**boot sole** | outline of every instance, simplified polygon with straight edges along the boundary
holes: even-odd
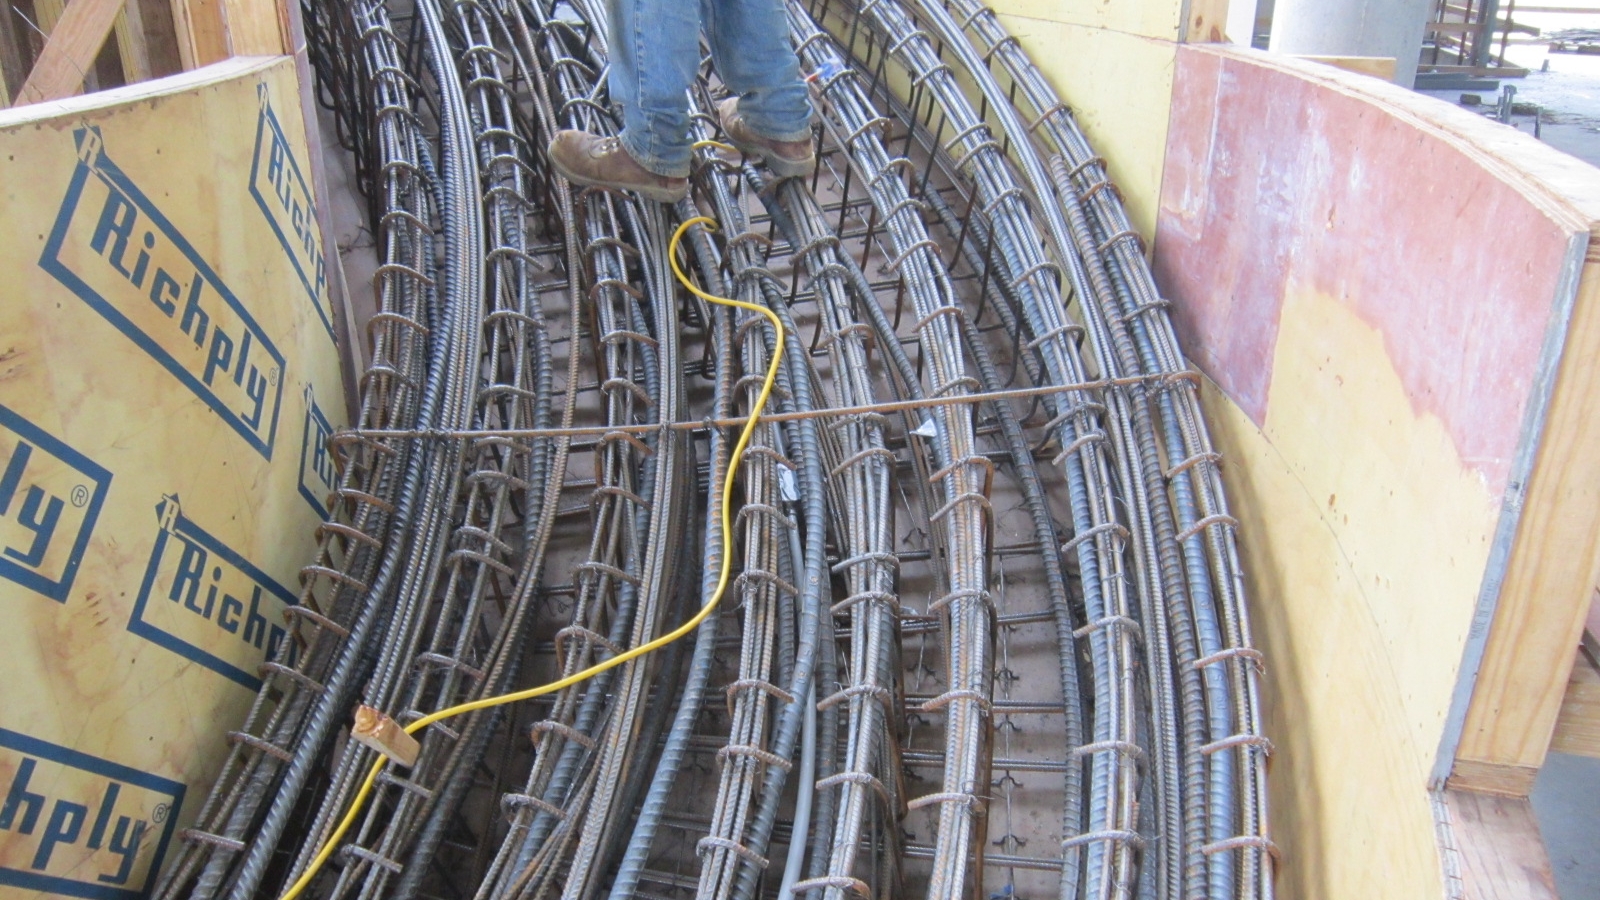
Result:
[[[633,185],[605,182],[575,173],[566,168],[555,156],[551,155],[549,159],[556,172],[573,184],[630,191],[636,193],[643,198],[662,203],[673,203],[686,197],[688,193],[687,183],[679,190],[643,185]]]
[[[734,145],[743,153],[761,159],[774,174],[780,178],[807,177],[815,171],[816,160],[814,155],[801,161],[783,159],[762,145],[741,143],[735,140]]]

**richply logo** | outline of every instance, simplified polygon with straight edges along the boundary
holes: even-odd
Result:
[[[267,85],[258,85],[260,108],[250,183],[250,192],[297,273],[308,298],[330,340],[335,341],[320,232],[315,219],[315,206],[311,192],[271,105]]]
[[[166,497],[155,507],[159,530],[127,630],[223,676],[252,691],[260,690],[259,665],[273,658],[286,633],[283,623],[283,610],[297,601],[293,595],[250,562],[183,514],[177,496]]]
[[[111,473],[8,408],[0,404],[0,576],[59,602],[65,602],[82,560],[111,479]]]
[[[106,155],[98,129],[76,131],[79,160],[39,264],[98,312],[216,412],[250,446],[270,461],[281,400],[284,358],[245,307],[180,232]]]
[[[148,894],[171,838],[185,789],[184,785],[0,727],[0,869],[0,885],[34,891],[99,900],[136,900]]]
[[[333,433],[331,424],[316,402],[312,387],[308,384],[304,391],[306,409],[301,449],[299,491],[320,517],[327,520],[330,516],[326,500],[336,487],[337,471],[333,456],[327,444]]]

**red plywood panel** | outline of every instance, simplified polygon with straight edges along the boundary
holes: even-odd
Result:
[[[1280,313],[1289,291],[1310,291],[1338,300],[1384,336],[1385,349],[1415,411],[1440,418],[1464,462],[1482,474],[1495,495],[1506,489],[1573,233],[1443,133],[1381,102],[1258,60],[1188,46],[1180,47],[1157,231],[1155,274],[1170,298],[1186,352],[1260,426],[1271,402],[1294,402],[1294,398],[1269,398]]]

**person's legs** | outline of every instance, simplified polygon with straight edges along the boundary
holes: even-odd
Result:
[[[611,99],[623,108],[623,130],[619,138],[630,156],[644,168],[657,175],[681,179],[689,174],[691,153],[688,137],[687,91],[694,78],[699,58],[699,19],[697,5],[676,0],[606,0],[610,23],[610,71],[608,83]]]
[[[716,68],[723,82],[739,98],[738,111],[759,136],[778,141],[810,140],[812,111],[806,86],[800,78],[798,62],[789,40],[789,32],[783,0],[700,0],[701,15]]]

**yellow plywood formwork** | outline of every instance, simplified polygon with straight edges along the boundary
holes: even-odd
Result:
[[[1595,580],[1600,433],[1593,425],[1594,355],[1600,340],[1600,263],[1593,249],[1600,175],[1527,138],[1380,81],[1298,61],[1240,50],[1182,47],[1179,56],[1155,265],[1196,365],[1215,381],[1207,406],[1236,503],[1259,643],[1270,661],[1267,734],[1276,744],[1271,775],[1275,839],[1285,852],[1279,880],[1285,897],[1547,897],[1548,868],[1524,798],[1549,742]],[[1476,250],[1489,242],[1506,250],[1501,260],[1487,260]]]
[[[1132,35],[1175,41],[1179,39],[1186,3],[1182,0],[1153,0],[1137,3],[1108,3],[1101,0],[998,0],[990,4],[1000,14],[1081,27],[1121,32]],[[1034,61],[1048,65],[1053,55],[1071,55],[1060,53],[1049,56],[1033,54]],[[1139,69],[1128,65],[1120,74],[1132,75]]]
[[[1253,631],[1260,646],[1272,648],[1274,662],[1264,683],[1268,732],[1275,746],[1268,784],[1273,798],[1273,837],[1282,854],[1278,875],[1279,890],[1286,898],[1433,898],[1442,896],[1430,807],[1420,785],[1427,765],[1396,700],[1402,689],[1380,652],[1382,637],[1369,607],[1339,600],[1362,592],[1363,575],[1345,560],[1328,518],[1343,518],[1307,490],[1295,468],[1273,441],[1209,381],[1202,393],[1215,444],[1228,461],[1224,470],[1232,508],[1241,520],[1241,549],[1251,595],[1262,600],[1251,609]],[[1340,859],[1372,860],[1381,855],[1385,865],[1341,866]],[[1373,672],[1370,678],[1340,678],[1350,670]],[[1328,744],[1340,747],[1339,753],[1320,752]]]
[[[157,865],[221,764],[218,730],[241,719],[258,686],[258,668],[287,631],[281,611],[296,600],[297,578],[334,477],[323,440],[344,420],[341,387],[292,59],[237,59],[158,82],[0,113],[0,157],[10,171],[29,174],[0,184],[0,268],[9,278],[0,310],[0,601],[8,626],[0,635],[8,676],[0,692],[0,886],[54,894],[134,899],[149,887]]]
[[[1122,32],[1002,13],[1001,22],[1016,37],[1070,107],[1096,152],[1108,161],[1110,176],[1124,197],[1131,222],[1147,240],[1154,234],[1165,151],[1177,43]]]

